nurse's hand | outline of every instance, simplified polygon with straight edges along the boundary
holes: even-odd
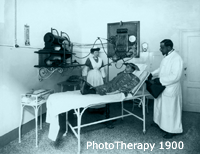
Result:
[[[87,76],[83,76],[83,80],[87,81]]]

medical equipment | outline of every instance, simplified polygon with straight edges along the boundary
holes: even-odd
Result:
[[[57,30],[52,28],[51,27],[51,32],[46,33],[44,36],[45,47],[43,49],[33,52],[36,53],[37,53],[39,57],[38,56],[39,63],[40,64],[36,65],[33,66],[39,68],[39,81],[41,81],[48,78],[55,72],[62,73],[67,69],[76,68],[80,69],[81,65],[82,67],[84,65],[82,64],[77,63],[74,59],[74,62],[72,61],[73,59],[72,55],[75,55],[75,53],[73,53],[73,45],[70,40],[69,36],[64,32],[61,31],[61,34],[59,35]]]
[[[44,39],[44,48],[40,50],[35,52],[39,54],[39,65],[41,66],[45,66],[49,67],[54,66],[54,67],[58,66],[62,66],[66,64],[66,59],[72,58],[72,51],[73,45],[70,40],[69,36],[64,32],[61,31],[60,36],[56,29],[51,28],[51,32],[47,32],[44,36],[43,41]]]
[[[142,42],[141,48],[142,46],[142,51],[145,52],[148,50],[148,43],[144,42],[143,44]]]
[[[59,130],[58,117],[59,114],[65,112],[69,111],[73,108],[77,117],[77,126],[72,126],[69,122],[68,124],[72,131],[74,133],[78,140],[78,153],[80,153],[80,136],[81,128],[95,124],[104,122],[129,116],[133,116],[139,119],[143,122],[143,133],[147,132],[146,131],[145,124],[145,97],[149,96],[150,94],[145,92],[145,86],[144,84],[149,75],[149,72],[145,71],[146,70],[140,68],[141,71],[136,72],[136,74],[140,79],[140,83],[134,88],[132,90],[128,95],[127,97],[122,93],[113,94],[109,95],[102,96],[95,94],[86,95],[82,95],[81,96],[80,91],[70,91],[62,93],[51,94],[47,101],[47,117],[46,122],[50,123],[49,136],[48,136],[50,139],[55,141]],[[94,122],[87,124],[81,125],[81,119],[83,114],[86,109],[93,106],[111,103],[115,103],[113,102],[121,102],[121,115],[119,116],[107,119]],[[142,118],[134,114],[128,110],[124,108],[124,102],[128,100],[133,100],[139,98],[142,100],[143,113],[143,117]],[[73,101],[73,103],[67,104],[66,101],[69,100]],[[83,108],[82,112],[79,108]],[[142,88],[141,92],[139,90]],[[125,112],[126,114],[123,113]]]
[[[51,32],[49,32],[45,34],[43,40],[44,38],[45,45],[44,49],[52,49],[52,50],[56,48],[54,47],[60,47],[60,50],[64,50],[64,49],[69,51],[69,47],[73,44],[71,44],[69,36],[65,33],[61,31],[61,32],[60,36],[58,32],[56,29],[51,28]],[[56,33],[56,34],[53,33],[57,32]],[[66,36],[63,35],[65,34]]]
[[[108,58],[112,58],[113,61],[116,61],[120,59],[133,57],[137,58],[139,57],[140,47],[140,22],[138,21],[126,22],[122,22],[122,21],[118,23],[108,23],[107,27],[108,39],[107,37],[108,45]]]

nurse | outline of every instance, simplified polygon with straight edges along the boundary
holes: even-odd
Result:
[[[86,60],[85,65],[86,65],[83,70],[82,73],[82,75],[84,79],[85,80],[93,86],[98,86],[104,84],[105,78],[106,77],[104,67],[101,67],[105,64],[103,64],[103,60],[99,57],[99,54],[100,48],[91,48],[90,52],[91,54],[91,56]]]
[[[99,56],[99,54],[100,48],[91,48],[90,50],[91,56],[88,58],[87,59],[85,63],[85,66],[82,71],[82,75],[84,80],[85,80],[93,86],[95,87],[101,85],[103,85],[106,80],[106,76],[104,67],[101,67],[104,65],[103,61]],[[101,105],[97,106],[89,108],[90,113],[91,112],[95,112],[95,113],[99,112],[99,113],[103,114],[105,110],[105,105]]]
[[[182,123],[182,98],[181,85],[180,81],[183,70],[183,61],[179,54],[173,48],[173,43],[170,39],[166,39],[160,42],[160,50],[164,57],[162,61],[161,62],[160,67],[151,73],[153,77],[157,76],[159,78],[159,82],[164,86],[166,86],[165,90],[163,92],[158,98],[154,100],[154,114],[153,119],[155,123],[152,125],[158,125],[161,129],[165,131],[167,133],[163,136],[166,140],[171,138],[175,135],[183,132]]]

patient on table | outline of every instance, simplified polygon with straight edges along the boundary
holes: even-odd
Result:
[[[132,73],[136,70],[140,71],[139,70],[138,66],[132,63],[125,63],[126,67],[125,70],[117,74],[117,76],[115,77],[110,81],[102,85],[94,87],[90,85],[90,84],[85,81],[84,80],[81,88],[80,91],[82,95],[91,94],[101,94],[99,95],[113,94],[121,92],[125,94],[126,97],[129,91],[130,92],[140,81],[140,79],[135,75]]]

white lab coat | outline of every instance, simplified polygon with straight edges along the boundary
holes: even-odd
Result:
[[[153,118],[155,123],[158,124],[161,129],[167,132],[172,133],[182,133],[183,129],[182,128],[182,96],[180,80],[183,70],[183,61],[182,59],[176,51],[174,51],[171,53],[162,60],[160,66],[157,70],[153,71],[152,74],[154,76],[157,74],[160,79],[161,84],[167,87],[165,89],[163,92],[158,98],[154,100],[154,116]]]

